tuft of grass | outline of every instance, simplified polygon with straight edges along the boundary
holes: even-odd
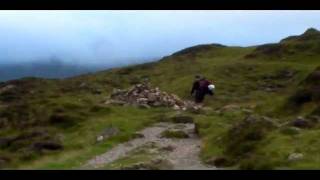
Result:
[[[161,133],[161,137],[166,138],[188,138],[189,136],[188,134],[183,131],[179,130],[166,130]]]

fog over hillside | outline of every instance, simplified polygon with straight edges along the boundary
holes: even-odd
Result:
[[[53,77],[65,77],[102,69],[156,60],[188,47],[200,44],[218,43],[229,46],[248,46],[260,44],[278,42],[281,38],[297,34],[310,27],[320,28],[320,11],[0,11],[0,81],[28,76]]]
[[[16,79],[24,77],[35,77],[55,79],[72,77],[83,74],[92,73],[99,71],[118,67],[122,67],[134,64],[139,64],[144,62],[155,61],[157,58],[144,60],[143,61],[139,60],[132,60],[127,63],[109,64],[87,64],[87,65],[79,63],[66,62],[57,58],[53,57],[53,58],[43,61],[24,62],[16,63],[18,62],[0,64],[0,82],[10,80]]]

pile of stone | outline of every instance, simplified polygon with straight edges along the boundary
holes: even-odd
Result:
[[[176,110],[197,110],[201,107],[190,101],[185,101],[181,100],[178,96],[174,94],[170,94],[166,92],[160,91],[158,87],[152,89],[148,83],[144,83],[142,84],[137,84],[128,89],[129,90],[114,89],[111,95],[109,100],[107,100],[106,104],[117,104],[126,105],[124,104],[134,105],[147,108],[154,107],[170,107]]]

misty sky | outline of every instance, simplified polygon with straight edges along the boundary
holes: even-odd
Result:
[[[307,28],[312,27],[320,29],[320,11],[0,11],[0,63],[46,60],[52,57],[56,57],[68,62],[90,64],[101,63],[109,65],[127,64],[162,57],[184,48],[198,44],[217,43],[227,45],[246,46],[276,42],[285,37],[303,33]]]

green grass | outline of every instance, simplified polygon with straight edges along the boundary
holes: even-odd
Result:
[[[68,169],[80,167],[80,165],[96,155],[101,154],[120,142],[124,142],[132,138],[135,132],[155,122],[154,115],[163,113],[164,110],[160,108],[147,111],[141,109],[130,107],[125,108],[121,107],[112,107],[110,112],[106,115],[101,114],[101,116],[93,117],[79,124],[77,128],[69,130],[68,132],[64,133],[64,143],[65,149],[63,153],[58,153],[46,156],[32,162],[33,163],[28,162],[24,165],[19,164],[19,169]],[[95,143],[96,138],[103,129],[110,126],[118,127],[120,130],[120,134],[101,143]],[[139,114],[139,116],[135,115]]]
[[[287,48],[295,53],[289,55],[285,54],[280,57],[270,54],[259,54],[256,58],[249,59],[244,57],[254,51],[256,47],[237,47],[215,48],[199,53],[169,56],[158,62],[109,70],[62,80],[43,80],[27,79],[22,81],[21,89],[10,94],[1,95],[1,104],[10,105],[6,108],[1,106],[0,112],[9,116],[12,124],[5,129],[1,129],[0,133],[1,137],[17,135],[28,129],[41,128],[50,130],[50,136],[62,135],[65,148],[62,152],[54,152],[42,155],[36,155],[32,160],[22,161],[17,158],[19,153],[1,149],[2,154],[14,158],[11,168],[46,169],[70,169],[79,167],[81,163],[109,149],[119,143],[130,139],[134,132],[147,126],[159,120],[161,116],[174,116],[175,113],[168,109],[162,108],[143,109],[117,106],[111,107],[105,107],[101,104],[114,88],[126,88],[148,77],[152,85],[170,93],[174,93],[184,99],[191,100],[190,92],[193,79],[195,74],[203,74],[216,85],[215,97],[206,97],[204,104],[211,109],[201,114],[187,113],[182,114],[193,117],[199,128],[199,132],[204,145],[201,151],[201,157],[204,161],[213,157],[231,155],[226,152],[227,146],[223,139],[233,125],[243,120],[248,114],[244,109],[248,109],[254,114],[271,117],[279,123],[287,122],[301,115],[308,115],[320,106],[316,102],[307,103],[298,108],[288,106],[289,99],[297,90],[306,77],[320,65],[320,54],[315,51],[317,46],[313,39],[306,41],[307,46],[302,47],[299,40],[293,39],[285,43]],[[320,147],[317,143],[318,129],[303,130],[297,135],[286,134],[275,128],[260,141],[254,143],[255,148],[247,158],[239,160],[235,166],[244,169],[266,169],[289,168],[296,169],[319,168],[320,160],[319,155]],[[95,144],[95,136],[105,128],[110,126],[115,126],[122,130],[120,134],[103,143]],[[50,116],[59,112],[74,120],[74,124],[67,128],[56,125],[50,124]],[[303,160],[292,163],[287,163],[287,155],[293,152],[301,152],[306,155]],[[287,70],[297,72],[292,78],[284,78],[276,76],[281,72]],[[227,105],[237,105],[240,109],[221,112],[221,108]],[[269,85],[282,87],[271,92],[266,90]],[[312,50],[300,49],[311,46]],[[81,83],[86,83],[85,87],[80,87]],[[28,93],[33,89],[36,93]],[[94,93],[98,89],[101,93]]]

